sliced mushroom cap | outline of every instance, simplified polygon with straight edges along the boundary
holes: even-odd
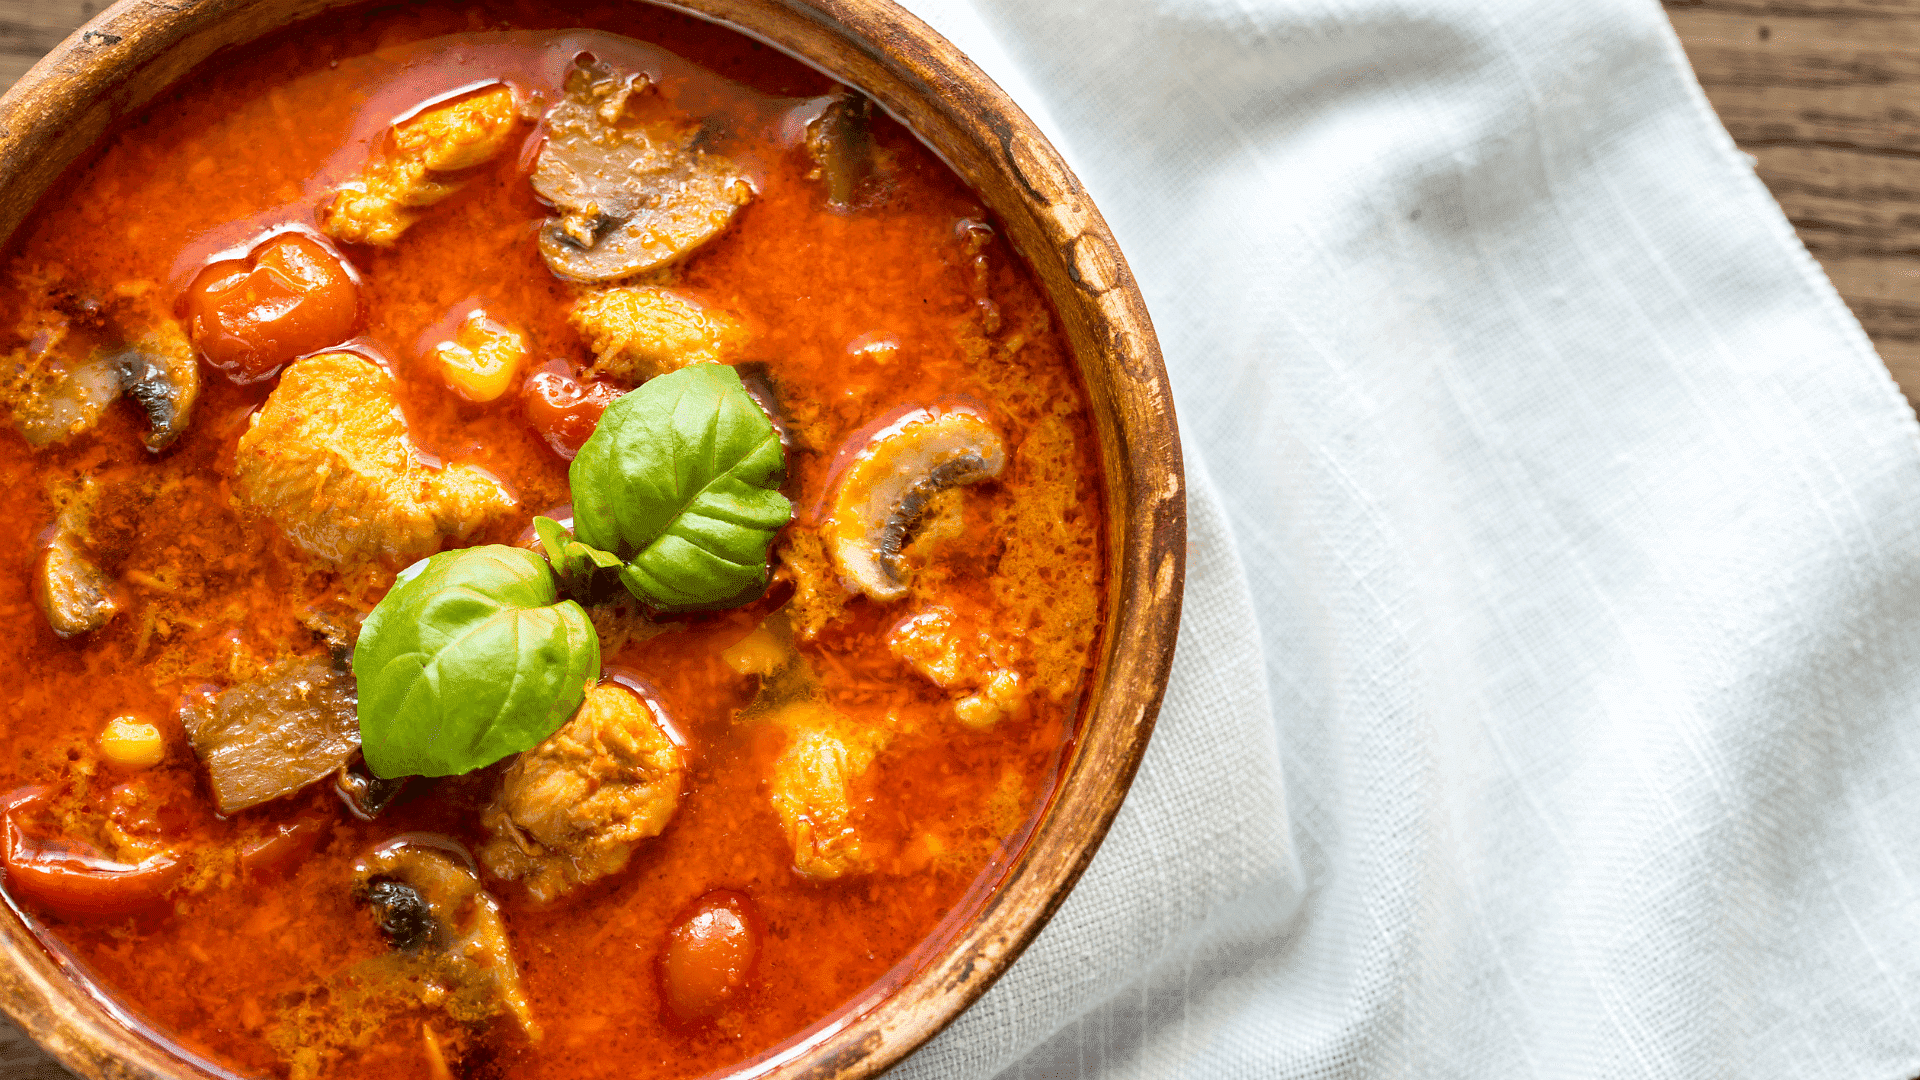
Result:
[[[124,392],[147,413],[150,430],[142,442],[155,453],[172,444],[185,429],[200,391],[198,365],[189,342],[178,326],[169,321],[155,327],[131,344],[108,348],[88,345],[89,334],[71,334],[63,323],[51,324],[34,335],[26,349],[15,355],[15,369],[5,393],[16,427],[31,446],[43,447],[92,429]]]
[[[435,953],[443,958],[455,976],[473,986],[486,986],[515,1018],[530,1039],[538,1040],[541,1033],[524,990],[498,903],[480,884],[477,869],[465,849],[448,839],[427,834],[404,834],[376,847],[354,864],[356,895],[373,906],[384,934],[395,948]]]
[[[147,413],[149,430],[142,440],[149,451],[158,452],[173,444],[185,430],[200,392],[199,368],[191,343],[177,325],[167,324],[142,337],[139,341],[110,358],[121,389]]]
[[[357,693],[353,676],[328,657],[286,661],[254,679],[230,687],[212,701],[182,708],[180,718],[196,755],[206,766],[221,814],[231,814],[295,792],[340,770],[358,752]]]
[[[106,625],[119,610],[112,579],[89,557],[71,530],[61,526],[55,533],[36,567],[33,583],[35,597],[55,634],[65,639],[96,630]]]
[[[820,116],[807,125],[805,145],[827,190],[829,204],[837,211],[851,208],[859,184],[874,172],[875,165],[871,121],[871,101],[857,91],[841,87],[836,89]]]
[[[749,185],[730,160],[692,147],[698,128],[668,123],[621,123],[629,96],[648,88],[645,75],[626,75],[599,61],[577,64],[568,74],[565,99],[546,114],[547,135],[531,180],[536,192],[561,213],[540,229],[539,250],[555,274],[577,282],[607,282],[671,264],[721,232],[753,194]]]
[[[372,821],[392,805],[408,784],[410,778],[387,779],[375,776],[366,766],[362,758],[357,755],[334,775],[334,792],[350,813],[362,821]]]
[[[833,562],[848,586],[876,600],[891,601],[906,596],[910,574],[902,553],[933,497],[943,490],[999,476],[1006,462],[1005,442],[983,416],[966,408],[936,409],[914,409],[869,437],[840,476],[829,519],[822,531]]]

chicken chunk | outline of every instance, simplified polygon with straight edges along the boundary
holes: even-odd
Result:
[[[873,860],[855,826],[851,787],[868,769],[888,739],[885,732],[865,728],[815,698],[790,704],[767,718],[785,730],[789,741],[774,763],[770,783],[770,802],[794,850],[794,870],[813,881],[828,881],[873,870]]]
[[[697,363],[725,362],[735,355],[746,334],[738,322],[725,314],[708,308],[679,292],[652,286],[610,288],[592,293],[575,305],[569,321],[589,342],[597,358],[594,372],[632,384]]]
[[[890,632],[888,642],[890,651],[938,687],[954,692],[954,715],[969,727],[983,728],[1024,710],[1027,692],[1020,675],[1012,667],[1010,651],[977,626],[978,619],[965,618],[947,606],[935,606],[901,621]]]
[[[670,736],[651,704],[617,684],[592,687],[574,718],[540,745],[520,755],[504,774],[496,798],[482,820],[494,837],[480,851],[481,862],[496,878],[524,881],[531,897],[542,903],[625,868],[635,846],[665,829],[678,806],[686,767],[685,752]]]
[[[516,501],[493,476],[469,465],[432,469],[418,461],[389,378],[375,365],[353,354],[331,353],[302,359],[289,368],[239,441],[235,457],[236,490],[240,501],[274,520],[299,547],[316,556],[342,565],[374,558],[413,559],[433,552],[448,538],[462,538],[515,508]]]
[[[368,165],[359,177],[342,186],[322,215],[321,229],[337,240],[379,246],[392,245],[421,215],[424,209],[450,196],[463,182],[449,175],[484,164],[504,148],[520,119],[511,88],[502,85],[448,105],[432,109],[393,126],[391,150]]]

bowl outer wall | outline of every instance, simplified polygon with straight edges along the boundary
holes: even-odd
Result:
[[[935,150],[1002,221],[1015,247],[1038,275],[1063,323],[1094,406],[1108,513],[1108,614],[1088,707],[1052,804],[977,916],[903,984],[878,1001],[746,1070],[750,1075],[852,1080],[880,1073],[929,1039],[983,993],[1044,926],[1090,861],[1121,803],[1151,734],[1172,662],[1185,567],[1185,486],[1173,403],[1151,322],[1132,274],[1096,207],[1052,146],[1019,108],[954,46],[890,0],[666,0],[661,6],[682,10],[759,38],[866,92]],[[9,237],[66,167],[98,141],[115,120],[137,109],[220,49],[357,0],[205,0],[190,4],[120,0],[56,47],[0,99],[0,238]],[[0,1005],[61,1062],[91,1080],[217,1076],[129,1029],[42,947],[17,914],[0,918]]]

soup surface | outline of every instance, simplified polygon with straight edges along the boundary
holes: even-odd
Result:
[[[349,10],[219,57],[121,125],[43,200],[0,266],[0,328],[7,328],[0,477],[16,508],[0,521],[0,604],[14,633],[0,683],[7,900],[133,1020],[210,1066],[248,1076],[684,1077],[750,1062],[880,992],[982,898],[1052,792],[1102,625],[1101,495],[1088,404],[1047,301],[975,197],[909,133],[824,76],[731,31],[643,6],[484,2]],[[536,515],[573,527],[568,456],[646,386],[710,375],[728,365],[779,439],[773,483],[791,504],[749,589],[722,602],[650,603],[617,567],[557,578],[591,620],[599,664],[543,743],[476,768],[394,784],[356,751],[369,707],[367,618],[410,563],[437,550],[528,548]]]

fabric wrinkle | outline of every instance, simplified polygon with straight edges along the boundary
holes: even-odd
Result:
[[[1912,410],[1704,101],[1659,5],[1648,0],[1112,0],[1094,21],[1063,0],[917,4],[1050,132],[1113,227],[1157,322],[1189,454],[1192,561],[1173,682],[1134,790],[1079,888],[1002,983],[901,1069],[904,1076],[1131,1077],[1914,1075],[1920,1044],[1908,1004],[1920,987],[1920,747],[1908,729],[1920,699],[1920,445]],[[1271,778],[1223,789],[1217,763],[1272,737]]]

